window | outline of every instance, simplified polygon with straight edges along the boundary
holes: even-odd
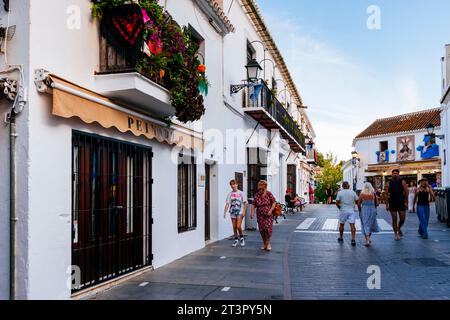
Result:
[[[248,40],[247,42],[247,63],[251,62],[255,57],[256,53],[256,51],[252,45]]]
[[[196,189],[197,184],[196,179],[196,165],[193,156],[184,155],[180,154],[178,168],[178,231],[181,232],[189,231],[195,229],[197,225],[197,212]]]
[[[80,287],[72,289],[76,290],[108,280],[151,263],[151,226],[152,222],[151,209],[151,186],[153,182],[151,175],[151,161],[153,155],[151,148],[103,137],[96,135],[73,131],[72,140],[72,263],[80,267],[81,273],[81,280]]]
[[[202,64],[206,64],[205,57],[205,42],[204,38],[200,35],[200,33],[195,30],[190,24],[189,27],[189,32],[191,33],[192,37],[197,45],[198,45],[197,56],[197,57]]]
[[[267,180],[267,151],[257,148],[248,148],[247,150],[248,172],[248,176],[247,181],[248,185],[247,192],[247,198],[252,199],[257,190],[257,185],[260,180]]]
[[[380,151],[379,159],[379,163],[383,163],[386,162],[386,152],[388,149],[388,141],[380,141],[380,147],[379,151]]]

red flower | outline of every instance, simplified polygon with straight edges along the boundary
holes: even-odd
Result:
[[[205,73],[206,71],[206,66],[204,64],[200,64],[197,69],[200,73]]]

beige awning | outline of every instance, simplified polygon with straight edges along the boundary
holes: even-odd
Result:
[[[407,172],[412,171],[421,171],[432,170],[441,171],[441,163],[440,159],[436,158],[437,159],[432,159],[424,161],[415,161],[399,163],[392,163],[374,164],[368,165],[368,167],[365,171],[369,173],[381,173],[386,172],[390,173],[392,170],[397,169],[401,171]]]
[[[53,101],[53,105],[52,114],[58,116],[65,118],[77,117],[86,123],[92,123],[96,122],[105,128],[115,128],[121,132],[130,132],[137,136],[144,136],[150,140],[155,139],[162,143],[166,143],[190,149],[203,151],[204,145],[204,141],[201,135],[184,128],[181,130],[166,125],[162,122],[140,114],[116,104],[107,98],[69,82],[55,75],[48,75],[52,83]]]

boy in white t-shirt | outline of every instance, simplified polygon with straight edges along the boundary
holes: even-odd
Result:
[[[238,190],[238,186],[236,180],[231,180],[230,183],[232,190],[228,195],[226,200],[226,204],[224,210],[224,219],[226,219],[227,212],[229,212],[231,219],[233,228],[234,236],[234,241],[232,246],[235,247],[239,244],[239,236],[240,238],[240,244],[242,247],[245,246],[245,242],[241,225],[242,225],[242,221],[247,208],[247,202],[245,197],[242,191]]]

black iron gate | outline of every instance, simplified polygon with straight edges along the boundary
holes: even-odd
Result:
[[[151,197],[152,177],[151,164],[152,152],[149,148],[74,131],[72,146],[72,177],[73,181],[72,194],[72,265],[77,266],[80,272],[80,283],[72,291],[76,291],[111,279],[151,264],[152,258],[151,228],[152,224],[151,205],[152,201]]]

